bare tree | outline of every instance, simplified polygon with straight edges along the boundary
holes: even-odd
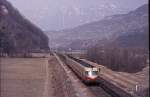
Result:
[[[96,62],[103,65],[108,67],[114,70],[119,71],[132,72],[136,72],[140,70],[146,66],[146,61],[148,56],[146,55],[147,51],[145,49],[135,48],[115,48],[117,47],[111,48],[102,48],[94,47],[92,48],[87,51],[87,55],[86,57],[90,60],[94,62]]]

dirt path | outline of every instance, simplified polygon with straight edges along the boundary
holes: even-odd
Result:
[[[49,75],[50,73],[49,78],[49,82],[51,82],[51,84],[49,84],[49,88],[48,91],[49,95],[51,95],[50,93],[52,93],[52,95],[53,96],[48,96],[51,97],[76,97],[75,94],[74,90],[73,89],[72,85],[70,81],[66,75],[63,69],[59,64],[55,57],[51,58],[51,60],[50,58],[48,67],[49,71]],[[54,92],[50,92],[51,91],[52,91]]]
[[[50,82],[51,80],[50,79],[51,78],[50,75],[51,73],[49,72],[49,69],[48,69],[48,60],[45,65],[46,76],[45,75],[44,92],[43,92],[43,97],[52,97],[52,91],[48,91],[49,90],[49,85],[51,82]],[[51,95],[49,96],[49,94]],[[47,92],[50,92],[50,93]],[[48,59],[49,60],[49,59]]]

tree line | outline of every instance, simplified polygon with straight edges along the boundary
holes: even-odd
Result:
[[[110,48],[98,47],[95,47],[91,48],[87,51],[86,56],[87,59],[102,65],[106,66],[111,69],[117,71],[127,72],[131,72],[132,73],[137,72],[141,70],[146,66],[149,55],[148,56],[148,51],[144,49],[138,48],[117,48],[119,47],[115,48],[116,47]]]

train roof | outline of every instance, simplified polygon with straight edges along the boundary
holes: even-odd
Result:
[[[85,67],[93,68],[95,67],[79,59],[75,58],[71,56],[69,56],[70,58],[76,61],[81,64],[81,65]]]

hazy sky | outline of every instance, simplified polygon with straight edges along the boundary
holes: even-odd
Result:
[[[88,17],[87,19],[83,20],[85,15],[81,15],[81,10],[84,9],[84,12],[87,8],[89,11],[89,8],[94,8],[95,13],[97,11],[98,13],[97,9],[107,9],[104,7],[112,8],[112,10],[121,9],[127,11],[132,10],[146,3],[148,3],[148,0],[7,0],[10,1],[13,5],[13,6],[17,8],[25,17],[29,19],[35,24],[44,30],[54,30],[61,29],[69,27],[71,27],[84,23],[89,19],[94,20],[92,16],[90,18]],[[65,12],[70,15],[71,14],[75,17],[72,17],[78,19],[72,22],[70,18],[70,20],[68,23],[67,19]],[[63,22],[67,22],[63,24],[59,21],[62,21],[63,20],[59,18],[66,18]],[[74,10],[76,14],[72,13],[73,11],[69,9],[74,9]],[[78,22],[74,22],[78,20],[80,19],[80,21]],[[106,14],[101,14],[104,15],[110,15],[105,13]],[[90,11],[87,15],[91,14],[92,12],[90,14]],[[80,14],[78,17],[77,14]],[[116,11],[116,13],[118,12],[120,11]],[[111,12],[111,10],[108,11]],[[114,10],[113,14],[115,12]],[[69,20],[69,17],[68,18]],[[76,18],[77,17],[79,18]]]

